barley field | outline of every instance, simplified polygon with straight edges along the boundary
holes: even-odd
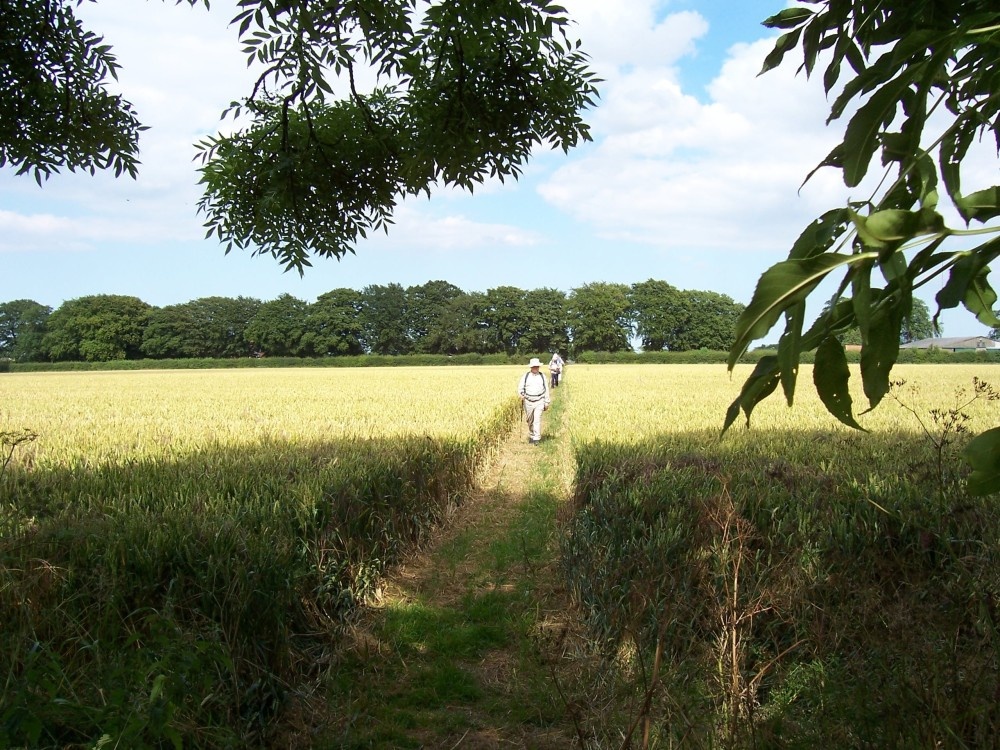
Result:
[[[407,368],[81,372],[9,374],[0,379],[0,428],[31,428],[40,438],[16,456],[41,467],[84,461],[92,463],[184,456],[208,446],[225,447],[248,446],[263,440],[312,441],[331,439],[359,440],[411,436],[470,438],[512,398],[520,366]],[[686,434],[719,435],[726,411],[751,368],[740,364],[730,376],[723,365],[608,365],[572,365],[566,385],[572,394],[572,436],[578,442],[597,440],[636,442],[659,435]],[[1000,387],[996,367],[973,365],[900,365],[893,370],[893,379],[906,381],[898,393],[921,414],[962,403],[975,377]],[[831,430],[852,433],[826,412],[812,388],[810,365],[803,365],[793,409],[777,393],[760,404],[753,414],[750,432]],[[874,432],[920,432],[920,424],[912,413],[888,396],[874,412],[862,414],[866,406],[856,371],[852,381],[856,414],[862,426]],[[979,401],[967,409],[974,421],[986,426],[996,405]],[[744,431],[741,417],[728,432],[735,440]]]

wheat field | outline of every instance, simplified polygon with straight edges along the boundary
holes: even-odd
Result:
[[[308,443],[326,440],[362,440],[411,436],[460,439],[473,437],[505,406],[514,400],[518,367],[397,368],[155,371],[40,373],[12,374],[0,378],[0,429],[30,429],[40,437],[28,450],[36,467],[48,467],[84,460],[90,465],[135,460],[177,459],[205,447],[229,448],[273,440]]]

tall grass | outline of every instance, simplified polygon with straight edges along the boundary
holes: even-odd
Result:
[[[570,376],[577,471],[574,511],[562,546],[566,572],[596,638],[623,679],[633,681],[634,699],[649,727],[646,744],[665,747],[980,747],[992,744],[1000,725],[997,620],[1000,527],[991,500],[965,496],[958,454],[967,436],[955,424],[977,431],[994,425],[997,402],[973,389],[973,380],[991,373],[955,366],[899,368],[904,381],[877,411],[860,418],[869,434],[843,429],[804,393],[792,411],[779,402],[755,412],[752,427],[718,439],[720,419],[741,378],[724,390],[716,372],[693,373],[691,368],[574,368]],[[940,418],[962,413],[968,420]]]
[[[518,368],[475,369],[475,375],[449,370],[116,373],[10,375],[0,385],[3,423],[30,425],[39,438],[15,454],[3,478],[0,538],[0,746],[242,747],[277,742],[273,733],[289,729],[288,718],[310,709],[303,691],[359,601],[373,593],[384,570],[425,536],[467,492],[478,468],[508,431],[518,406],[512,390]]]

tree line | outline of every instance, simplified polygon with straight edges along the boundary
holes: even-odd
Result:
[[[425,354],[538,354],[547,352],[630,351],[636,344],[646,351],[726,350],[733,342],[736,322],[744,306],[723,294],[707,291],[681,290],[664,281],[651,279],[630,285],[596,282],[566,292],[549,288],[527,290],[503,285],[482,292],[467,292],[441,279],[407,287],[395,283],[367,286],[361,290],[337,287],[309,303],[286,293],[269,302],[247,297],[208,297],[158,308],[130,295],[90,295],[66,301],[55,309],[28,298],[0,303],[0,357],[22,362],[96,361],[140,359],[231,358],[254,356],[308,357]]]

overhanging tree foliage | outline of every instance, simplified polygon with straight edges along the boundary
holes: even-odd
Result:
[[[1000,149],[1000,12],[992,0],[826,0],[788,8],[764,23],[783,32],[765,62],[762,73],[779,65],[790,50],[801,48],[803,71],[811,76],[822,66],[825,91],[834,94],[830,122],[852,111],[843,139],[820,165],[840,169],[847,187],[859,187],[877,155],[887,174],[870,197],[827,212],[805,229],[785,259],[762,274],[751,302],[739,320],[729,359],[730,371],[752,342],[762,337],[784,316],[785,325],[776,355],[762,358],[725,416],[726,429],[743,413],[748,421],[755,406],[780,386],[787,401],[792,404],[801,352],[816,350],[814,384],[827,409],[846,425],[858,427],[847,385],[849,374],[839,334],[858,327],[862,338],[861,375],[869,408],[876,407],[889,390],[889,375],[898,355],[902,327],[911,314],[914,290],[940,277],[947,281],[936,297],[938,311],[962,304],[987,326],[1000,324],[992,309],[998,298],[989,282],[989,265],[1000,253],[1000,185],[970,184],[963,168],[974,145],[987,139]],[[1000,490],[1000,431],[998,427],[979,436],[968,453],[974,469],[969,489],[982,494]],[[805,331],[805,300],[831,275],[842,276],[836,293],[824,313]],[[957,212],[966,228],[950,228],[938,207],[943,196]]]
[[[111,169],[117,174],[137,175],[138,134],[144,129],[130,103],[106,90],[108,79],[117,77],[118,65],[110,47],[98,35],[83,28],[73,12],[78,3],[47,0],[5,0],[0,5],[0,168],[10,162],[19,174],[32,174],[38,184],[63,167],[91,171]]]
[[[912,306],[909,316],[904,320],[900,333],[900,343],[904,344],[923,339],[930,339],[944,334],[943,328],[938,324],[934,323],[929,309],[922,299],[914,297],[912,301]],[[862,342],[860,331],[855,328],[838,335],[838,340],[845,345],[861,346]],[[831,303],[827,303],[824,313],[829,307]]]
[[[225,245],[275,257],[301,273],[313,256],[341,257],[371,231],[388,228],[397,201],[444,185],[471,189],[488,178],[517,178],[535,146],[545,145],[566,150],[591,136],[580,115],[596,98],[595,79],[577,42],[569,38],[566,10],[549,0],[353,0],[349,2],[314,2],[307,0],[242,0],[235,21],[248,58],[263,69],[252,91],[226,111],[249,116],[250,125],[233,134],[210,137],[200,143],[204,196],[199,204],[209,236],[217,236]],[[75,18],[76,0],[8,0],[0,5],[0,163],[10,163],[40,182],[62,168],[113,169],[118,174],[136,175],[140,123],[130,103],[106,90],[118,67],[109,45]],[[374,77],[375,85],[366,89],[358,81]]]
[[[235,135],[218,136],[202,141],[204,197],[199,204],[209,230],[227,246],[275,255],[288,269],[303,270],[312,255],[341,258],[372,230],[387,230],[397,201],[444,184],[470,189],[490,177],[517,177],[534,146],[545,144],[567,150],[590,135],[579,113],[592,103],[597,91],[578,44],[568,39],[566,11],[548,0],[452,0],[430,3],[413,0],[358,0],[349,3],[269,2],[244,3],[237,20],[249,55],[266,67],[251,98],[231,109],[250,113],[254,124]],[[377,77],[376,88],[364,92],[356,84],[362,70]]]

